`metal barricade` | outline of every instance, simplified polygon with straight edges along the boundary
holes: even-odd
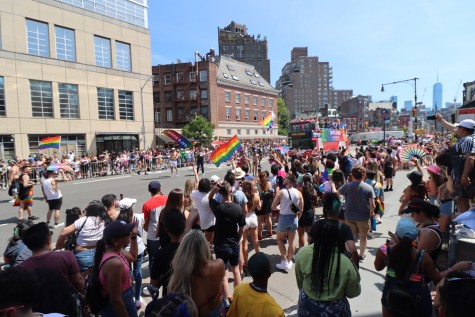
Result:
[[[0,170],[0,184],[1,190],[7,190],[8,188],[8,171],[5,167],[5,170]]]

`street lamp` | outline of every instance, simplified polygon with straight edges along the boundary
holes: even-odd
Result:
[[[143,149],[146,150],[146,138],[145,125],[144,106],[143,90],[150,79],[154,79],[156,77],[152,75],[150,76],[149,76],[141,88],[141,101],[142,119],[142,124],[143,142]]]
[[[419,78],[414,77],[414,78],[398,81],[382,84],[381,88],[381,92],[384,92],[384,87],[385,85],[389,85],[401,83],[407,83],[413,81],[414,83],[414,101],[415,105],[414,106],[416,110],[415,122],[415,126],[417,130],[417,80],[419,80]],[[417,135],[418,134],[414,133],[415,137],[415,141],[417,142]]]

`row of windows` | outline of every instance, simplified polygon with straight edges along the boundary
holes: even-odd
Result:
[[[269,107],[273,107],[273,98],[271,98],[261,97],[261,105],[262,107],[266,106],[267,102]],[[225,101],[229,103],[231,102],[231,91],[225,91]],[[239,104],[241,101],[241,93],[239,92],[235,92],[235,103]],[[247,106],[250,102],[250,95],[248,94],[244,94],[244,102]],[[253,96],[253,104],[254,106],[258,106],[259,102],[259,96]]]
[[[168,122],[173,122],[174,118],[174,113],[173,109],[169,108],[167,108],[166,110],[165,108],[166,120]],[[206,118],[208,118],[208,107],[206,106],[201,106],[200,108],[200,112],[199,114],[205,117]],[[181,107],[176,109],[176,113],[179,120],[183,120],[182,115],[183,117],[184,111],[185,109]],[[161,122],[161,114],[160,109],[157,109],[155,113],[155,122]],[[194,116],[198,114],[198,109],[197,107],[192,107],[190,111],[190,115]]]
[[[54,118],[52,82],[46,81],[30,80],[30,88],[32,112],[32,116],[38,118]],[[60,117],[68,119],[80,119],[79,100],[79,94],[78,85],[65,83],[58,83],[58,87],[60,111]],[[101,88],[97,88],[98,104],[99,119],[115,120],[114,92],[113,89]],[[118,90],[119,110],[119,118],[122,120],[134,120],[133,103],[133,93],[129,91]],[[4,78],[0,76],[0,116],[6,116],[6,109],[4,87]]]
[[[49,28],[48,23],[26,19],[28,53],[34,55],[45,57],[50,57],[49,34]],[[76,62],[76,54],[75,31],[70,29],[55,25],[56,58],[63,60]],[[94,36],[94,42],[95,62],[96,66],[112,68],[111,41],[110,39],[98,36]],[[115,41],[115,45],[116,69],[127,71],[131,71],[131,55],[130,44]]]
[[[238,45],[234,46],[234,45],[229,46],[225,45],[223,46],[222,47],[223,51],[232,50],[236,49],[237,50],[245,50],[243,49],[250,50],[261,50],[261,46],[257,45],[256,46],[252,45],[246,45],[245,47],[241,45],[242,46]]]
[[[208,80],[208,74],[207,70],[202,70],[200,71],[199,72],[200,82],[207,82]],[[166,73],[162,76],[164,76],[164,85],[168,85],[172,84],[172,74],[170,73]],[[184,74],[180,72],[176,72],[176,82],[179,83],[183,83],[184,81]],[[194,71],[190,71],[192,72],[189,72],[189,82],[196,82],[196,74]],[[159,76],[155,76],[154,79],[154,85],[158,85],[159,83]]]
[[[257,121],[263,119],[267,116],[267,111],[262,111],[261,114],[261,119],[259,116],[259,111],[257,110],[253,110],[253,121]],[[231,112],[231,107],[225,107],[226,119],[231,121],[232,117]],[[235,108],[235,119],[238,121],[242,120],[241,119],[241,108]],[[250,117],[251,111],[250,109],[243,109],[245,110],[244,115],[244,120],[246,121],[250,121]]]
[[[268,131],[266,130],[268,129],[253,129],[254,131],[254,135],[258,135],[260,130],[261,132],[262,130],[262,135],[266,135],[267,133],[271,135],[273,134],[273,130],[272,129]],[[236,135],[240,135],[245,134],[241,132],[245,131],[246,136],[247,135],[251,135],[251,129],[240,129],[236,129]],[[233,133],[233,129],[226,129],[227,136],[228,135],[232,135]]]

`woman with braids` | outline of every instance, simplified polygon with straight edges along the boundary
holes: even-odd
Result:
[[[302,193],[304,204],[303,212],[298,222],[298,229],[297,227],[298,234],[299,248],[302,248],[305,244],[305,233],[308,234],[311,227],[314,221],[314,206],[316,206],[317,201],[317,197],[316,192],[312,183],[312,174],[305,174],[302,179],[303,181],[302,187],[300,189]]]
[[[387,267],[386,278],[381,299],[382,305],[382,313],[383,317],[391,317],[400,316],[405,308],[415,316],[422,317],[428,317],[432,316],[432,302],[430,292],[428,287],[424,280],[427,279],[432,280],[436,284],[451,271],[469,270],[472,266],[472,262],[468,261],[462,261],[455,264],[447,270],[440,272],[437,271],[434,263],[428,253],[423,250],[415,250],[414,243],[418,237],[419,233],[413,221],[407,218],[403,218],[399,220],[396,229],[396,234],[392,236],[394,242],[394,246],[388,242],[380,247],[377,252],[374,264],[376,270],[380,271]],[[402,303],[397,303],[397,297],[392,294],[392,290],[401,283],[404,283],[415,300],[412,306],[406,301]]]
[[[338,221],[326,220],[321,220],[316,223],[314,242],[313,244],[301,248],[297,256],[295,269],[298,288],[300,292],[298,304],[298,317],[316,316],[320,316],[324,314],[329,317],[340,317],[351,316],[351,312],[349,303],[347,299],[358,296],[361,292],[360,281],[360,277],[357,269],[348,257],[343,253],[345,250],[338,241],[339,231]]]
[[[102,294],[108,296],[109,300],[107,306],[99,313],[104,317],[137,317],[137,312],[134,297],[134,291],[132,287],[132,281],[130,273],[130,263],[137,260],[138,248],[137,243],[138,227],[138,223],[127,223],[123,221],[113,221],[106,226],[103,233],[103,238],[97,242],[92,278],[95,285],[101,285]],[[130,248],[128,252],[124,248],[130,244]]]

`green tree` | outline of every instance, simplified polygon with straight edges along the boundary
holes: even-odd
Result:
[[[200,115],[198,115],[186,125],[182,128],[182,133],[184,137],[193,139],[203,144],[208,144],[212,141],[213,137],[214,125],[210,123],[207,119]]]
[[[278,112],[278,134],[287,136],[288,135],[289,121],[289,113],[287,108],[286,107],[285,102],[280,96],[277,100]]]

